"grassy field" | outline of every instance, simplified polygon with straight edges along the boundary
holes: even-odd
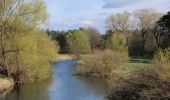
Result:
[[[139,58],[134,58],[136,59],[133,58],[131,59],[130,59],[128,63],[123,64],[123,67],[128,68],[126,69],[130,70],[136,67],[146,67],[151,65],[152,60],[151,59],[147,59],[143,58],[145,59]]]

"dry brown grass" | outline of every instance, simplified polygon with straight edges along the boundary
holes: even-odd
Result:
[[[166,67],[158,66],[153,65],[155,66],[145,67],[139,68],[139,67],[133,70],[127,75],[123,77],[124,78],[120,80],[116,80],[116,82],[112,83],[112,91],[108,97],[108,100],[169,100],[170,98],[170,73],[169,75],[170,68]]]
[[[59,54],[58,56],[57,54],[56,61],[67,60],[71,60],[76,58],[72,55],[66,54]]]

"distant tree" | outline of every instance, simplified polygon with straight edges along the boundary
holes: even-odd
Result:
[[[92,27],[89,27],[86,29],[85,30],[87,33],[89,37],[90,43],[92,49],[97,49],[101,48],[101,42],[102,44],[101,36],[100,32],[96,29]]]
[[[113,34],[107,38],[105,42],[105,48],[108,49],[109,49],[120,52],[127,52],[128,47],[127,49],[126,36],[123,34]]]
[[[167,13],[167,14],[160,18],[160,20],[158,22],[158,27],[157,25],[158,29],[158,33],[156,34],[160,37],[161,35],[163,38],[162,43],[163,41],[162,46],[164,48],[165,48],[169,46],[170,46],[170,12]]]
[[[170,12],[169,12],[161,18],[158,22],[159,24],[162,28],[163,29],[169,33],[170,33]]]
[[[131,14],[129,12],[125,11],[122,13],[117,13],[119,14],[109,16],[106,20],[107,25],[110,31],[111,30],[113,32],[121,33],[125,33],[128,29],[130,26],[130,18]]]
[[[81,30],[73,30],[75,31],[70,31],[68,34],[66,40],[67,38],[67,41],[70,51],[74,54],[79,58],[80,54],[86,54],[90,52],[91,51],[89,39],[86,32]]]
[[[66,54],[64,53],[69,53],[68,49],[68,45],[66,39],[66,35],[69,33],[66,31],[54,31],[46,30],[47,34],[53,39],[51,40],[55,40],[57,44],[58,43],[60,47],[59,53]]]
[[[153,9],[147,8],[143,8],[145,9],[139,9],[134,12],[134,16],[137,20],[137,22],[138,26],[136,27],[139,31],[140,29],[141,35],[141,47],[142,53],[141,51],[141,56],[143,56],[145,52],[145,45],[147,41],[149,34],[153,32],[154,31],[152,31],[155,26],[156,22],[158,21],[160,17],[160,13]]]

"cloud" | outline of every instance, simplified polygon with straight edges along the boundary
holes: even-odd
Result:
[[[84,26],[88,26],[93,24],[93,21],[89,20],[65,20],[57,22],[59,23],[69,27],[71,26],[78,25]]]
[[[85,24],[83,25],[89,26],[93,24],[93,21],[89,20],[85,20],[81,22],[83,23],[81,24]]]
[[[50,18],[50,20],[48,28],[52,29],[59,30],[76,29],[80,27],[92,26],[97,28],[102,32],[106,31],[105,19],[109,16],[109,15],[123,12],[125,10],[132,13],[134,10],[144,8],[153,8],[161,12],[165,12],[165,13],[170,10],[170,0],[91,0],[89,3],[89,0],[45,0],[45,1],[47,5],[48,11]]]
[[[102,7],[105,8],[119,8],[131,5],[138,3],[144,0],[103,0],[106,2],[104,6]]]
[[[72,20],[68,19],[64,19],[66,20],[59,20],[55,22],[54,22],[52,26],[50,25],[51,28],[55,28],[59,30],[75,29],[79,29],[77,28],[82,27],[92,26],[94,24],[92,20],[84,19],[76,19],[78,20],[70,19]],[[56,27],[51,27],[54,26]]]

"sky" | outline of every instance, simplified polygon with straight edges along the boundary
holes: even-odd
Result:
[[[109,15],[113,14],[120,13],[126,10],[127,11],[132,13],[134,10],[144,8],[153,8],[157,10],[158,11],[165,13],[169,11],[170,11],[170,0],[45,0],[45,4],[46,3],[49,16],[49,23],[47,27],[48,28],[54,30],[61,30],[76,29],[80,27],[87,27],[89,26],[97,28],[100,32],[104,33],[107,30],[105,20]]]

